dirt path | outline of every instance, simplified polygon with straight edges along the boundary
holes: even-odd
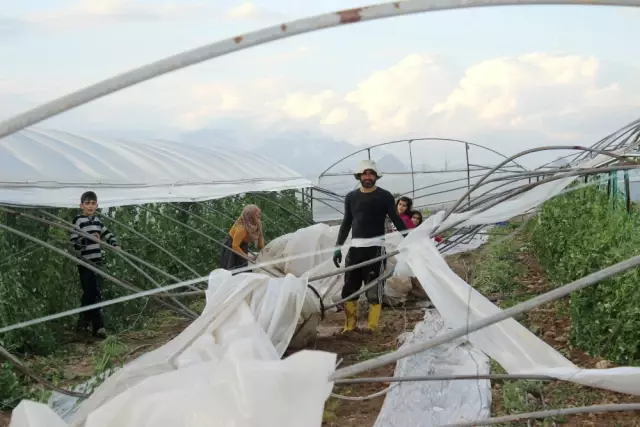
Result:
[[[385,308],[382,312],[380,323],[382,327],[374,334],[359,332],[354,332],[346,336],[340,334],[344,321],[343,313],[328,313],[319,330],[319,334],[314,349],[332,352],[338,354],[338,360],[342,359],[341,367],[350,365],[393,351],[398,348],[397,337],[403,332],[413,330],[414,326],[424,317],[424,311],[420,309],[397,309]],[[386,396],[383,395],[366,401],[353,401],[340,399],[333,397],[329,398],[325,406],[323,427],[369,427],[373,426]],[[354,385],[335,386],[333,393],[351,397],[371,395],[387,388],[390,384],[358,384]],[[396,365],[389,365],[366,373],[360,376],[392,376]],[[360,318],[360,325],[366,320]]]

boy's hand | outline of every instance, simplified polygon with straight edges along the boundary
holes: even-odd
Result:
[[[119,246],[114,246],[114,249],[120,251],[121,249],[121,247]]]
[[[100,233],[96,232],[92,232],[94,233],[90,233],[97,239],[100,240]]]

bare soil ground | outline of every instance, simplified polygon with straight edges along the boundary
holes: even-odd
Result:
[[[328,313],[321,326],[314,349],[337,353],[337,360],[343,359],[339,367],[348,366],[394,350],[398,348],[397,337],[404,332],[413,330],[414,326],[424,317],[424,309],[399,309],[386,308],[381,312],[380,327],[374,334],[357,331],[344,335],[340,333],[344,323],[344,312],[334,313]],[[325,405],[323,427],[369,427],[373,426],[384,401],[384,395],[372,399],[363,401],[352,401],[330,397]],[[390,384],[357,384],[336,386],[332,393],[344,396],[359,397],[371,395],[387,388]],[[389,365],[363,374],[360,377],[385,376],[392,376],[396,365]],[[367,320],[361,316],[360,325],[364,326]]]

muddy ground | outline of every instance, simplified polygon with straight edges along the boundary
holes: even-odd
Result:
[[[397,337],[404,332],[413,330],[414,326],[424,317],[424,309],[399,309],[386,308],[381,312],[380,327],[374,334],[356,331],[345,335],[340,334],[344,323],[344,313],[328,313],[320,329],[314,349],[336,353],[338,361],[342,359],[340,367],[348,366],[392,351],[398,348]],[[365,401],[352,401],[340,399],[333,397],[329,398],[325,406],[323,427],[369,427],[373,426],[384,401],[384,395]],[[360,384],[337,386],[332,390],[335,394],[352,397],[372,395],[389,387],[388,382],[379,384]],[[393,376],[395,365],[390,365],[370,371],[358,376],[367,377]],[[367,322],[365,316],[360,316],[360,326],[364,326]]]

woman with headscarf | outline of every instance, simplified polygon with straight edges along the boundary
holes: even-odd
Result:
[[[248,266],[248,259],[255,260],[253,256],[249,254],[249,244],[252,243],[257,245],[260,250],[264,248],[264,241],[260,216],[261,211],[259,207],[253,204],[249,204],[243,207],[242,213],[231,228],[224,243],[221,253],[220,267],[230,271]]]

